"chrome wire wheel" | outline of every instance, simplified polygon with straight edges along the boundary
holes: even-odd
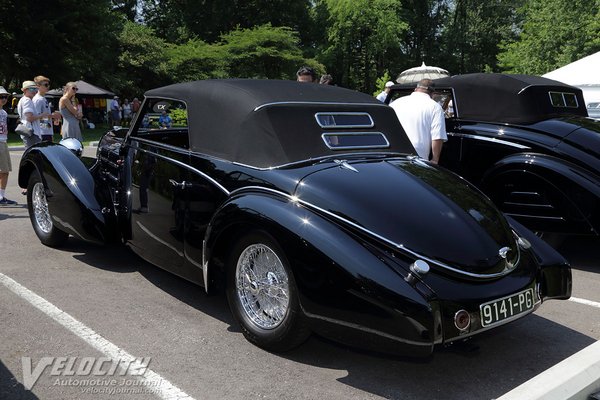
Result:
[[[290,300],[288,275],[282,262],[274,251],[266,245],[258,243],[248,246],[241,253],[237,262],[235,277],[236,293],[244,312],[250,321],[260,328],[268,330],[277,328],[284,320],[289,310]]]
[[[52,222],[47,203],[44,186],[41,182],[37,182],[34,186],[32,192],[31,199],[34,217],[36,223],[40,230],[44,233],[49,234],[52,229]]]

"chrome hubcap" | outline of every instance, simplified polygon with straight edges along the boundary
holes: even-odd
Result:
[[[52,227],[52,223],[50,215],[46,198],[45,191],[43,184],[38,181],[34,186],[32,192],[31,198],[34,217],[37,225],[39,229],[43,232],[47,234],[51,231]]]
[[[247,316],[254,324],[263,329],[273,329],[279,326],[287,314],[289,306],[289,289],[288,276],[281,261],[274,251],[263,244],[254,244],[247,247],[241,254],[238,260],[236,270],[236,285],[237,295],[244,311]]]

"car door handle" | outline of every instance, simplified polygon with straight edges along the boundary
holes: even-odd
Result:
[[[182,189],[188,188],[192,186],[192,184],[186,181],[178,182],[172,179],[169,179],[169,181],[173,186],[177,188]]]

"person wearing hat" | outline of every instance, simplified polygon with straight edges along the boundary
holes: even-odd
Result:
[[[393,101],[390,105],[394,110],[401,124],[417,153],[419,157],[429,160],[434,164],[438,164],[442,150],[443,142],[447,141],[447,137],[444,112],[441,106],[431,98],[434,92],[434,83],[429,79],[422,79],[417,85],[415,89],[409,96],[405,96]]]
[[[113,126],[120,126],[121,120],[120,112],[121,110],[119,102],[119,98],[118,96],[114,96],[114,97],[110,104],[110,110],[112,122]]]
[[[8,116],[7,112],[3,109],[8,100],[9,94],[4,87],[0,86],[0,206],[17,204],[16,202],[5,197],[5,191],[8,181],[9,173],[12,169],[9,150],[7,144],[8,125],[7,127]]]
[[[51,114],[45,113],[37,114],[32,100],[38,91],[38,85],[33,81],[29,80],[23,82],[22,87],[23,95],[17,105],[17,109],[21,123],[26,123],[32,127],[35,125],[33,124],[43,118],[49,118]],[[41,131],[34,128],[33,134],[28,137],[21,135],[21,137],[26,148],[28,148],[37,143],[41,142]]]
[[[388,94],[389,93],[391,88],[394,84],[392,81],[389,81],[385,83],[385,85],[384,90],[376,96],[377,100],[381,101],[382,103],[385,102],[386,99]]]

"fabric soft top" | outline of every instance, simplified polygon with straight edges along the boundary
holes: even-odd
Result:
[[[182,100],[187,104],[190,136],[190,150],[245,164],[260,167],[270,167],[336,153],[325,145],[321,137],[324,130],[317,123],[314,115],[318,112],[368,112],[375,122],[375,127],[358,130],[383,132],[391,145],[382,151],[409,153],[414,152],[392,110],[372,97],[362,93],[332,86],[291,81],[234,79],[230,80],[208,80],[176,84],[148,91],[146,97]]]
[[[455,108],[458,118],[482,121],[527,124],[544,120],[567,114],[573,114],[587,116],[582,91],[577,88],[549,79],[537,76],[512,74],[474,73],[449,77],[435,80],[436,90],[453,89],[454,93]],[[560,108],[551,106],[549,91],[572,93],[577,97],[578,108]],[[404,86],[396,85],[398,89]]]

